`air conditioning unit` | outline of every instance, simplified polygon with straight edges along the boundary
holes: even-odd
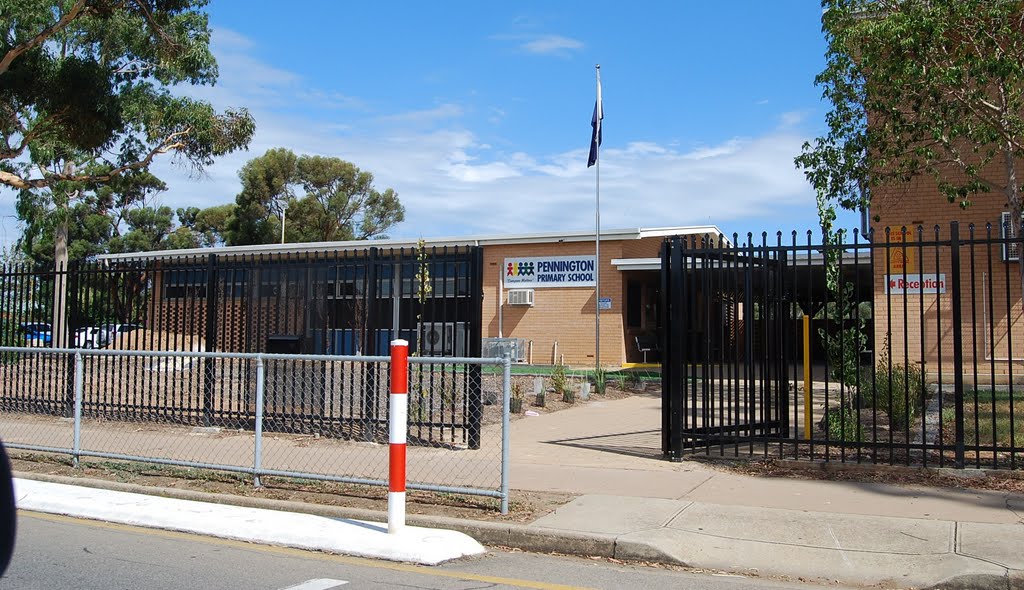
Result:
[[[1010,212],[1002,212],[1001,217],[1000,228],[1003,241],[1002,252],[1004,261],[1015,261],[1019,262],[1021,259],[1021,246],[1020,237],[1021,222],[1015,223],[1011,222],[1011,216]],[[1024,222],[1024,214],[1020,220]]]
[[[419,333],[422,340],[422,353],[426,356],[462,357],[466,356],[466,322],[422,322]]]
[[[517,305],[534,306],[534,289],[513,289],[508,291],[508,305]]]

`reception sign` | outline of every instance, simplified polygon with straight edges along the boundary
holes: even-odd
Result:
[[[560,256],[509,258],[504,259],[503,283],[505,288],[595,287],[595,255],[579,255],[577,256]]]
[[[897,275],[888,275],[886,278],[886,293],[915,295],[920,294],[941,294],[946,292],[946,276],[943,272],[939,274],[917,274]]]

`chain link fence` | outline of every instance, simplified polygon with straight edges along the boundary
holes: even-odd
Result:
[[[389,454],[388,435],[389,357],[58,349],[0,347],[0,437],[10,449],[70,454],[76,462],[82,456],[248,473],[259,486],[261,476],[291,477],[387,487]],[[508,508],[510,361],[506,359],[410,358],[407,479],[408,489],[498,497],[504,514]]]

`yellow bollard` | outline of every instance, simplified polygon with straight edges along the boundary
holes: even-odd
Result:
[[[810,351],[810,317],[804,314],[803,319],[803,361],[804,383],[804,407],[805,419],[804,432],[805,440],[810,440],[812,436],[812,405]]]

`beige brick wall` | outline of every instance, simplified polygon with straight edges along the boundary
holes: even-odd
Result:
[[[885,227],[891,227],[891,248],[875,250],[875,312],[876,354],[881,352],[881,344],[886,334],[895,361],[924,362],[930,376],[951,375],[953,342],[952,290],[948,285],[945,294],[886,294],[886,272],[900,277],[899,258],[908,258],[907,274],[946,274],[947,284],[953,280],[949,247],[917,247],[918,241],[929,242],[950,239],[950,221],[960,221],[960,241],[970,240],[972,227],[976,241],[999,236],[1000,213],[1009,209],[1006,198],[1000,194],[978,195],[967,209],[948,203],[930,179],[918,178],[909,183],[874,191],[871,214],[879,219],[872,222],[876,244],[885,244]],[[976,243],[973,248],[963,245],[960,251],[963,340],[964,358],[968,373],[972,373],[977,362],[980,381],[1005,381],[1012,370],[1015,379],[1024,378],[1024,322],[1022,318],[1021,271],[1019,263],[1003,263],[999,246]],[[910,231],[905,252],[900,245],[902,238],[899,228],[905,225]],[[990,235],[985,224],[992,224]],[[918,225],[924,228],[919,238]]]
[[[584,367],[594,363],[595,341],[595,293],[592,287],[582,288],[536,288],[534,307],[504,305],[502,312],[502,336],[524,338],[533,342],[533,363],[549,364],[562,358],[567,365]],[[483,337],[498,337],[500,294],[504,258],[518,257],[594,254],[594,244],[590,242],[558,243],[488,246],[484,248],[483,311]],[[612,309],[601,311],[601,365],[620,366],[625,360],[625,342],[623,328],[623,275],[609,262],[615,258],[622,258],[622,242],[602,242],[600,266],[601,297],[611,297]],[[558,358],[554,358],[556,341]]]

